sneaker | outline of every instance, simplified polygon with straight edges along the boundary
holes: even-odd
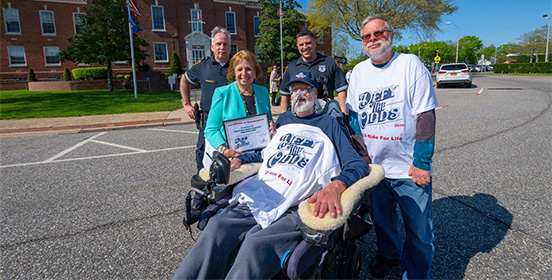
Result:
[[[396,259],[388,259],[384,256],[379,254],[373,259],[372,259],[370,263],[369,262],[368,270],[372,276],[376,278],[380,278],[384,277],[388,275],[392,269],[400,264],[400,260]]]

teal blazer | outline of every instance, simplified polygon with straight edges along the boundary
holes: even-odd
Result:
[[[216,88],[214,92],[211,106],[206,124],[204,135],[214,149],[216,149],[222,144],[226,143],[226,136],[224,130],[223,121],[244,117],[246,117],[247,113],[236,82],[234,82],[228,85]],[[270,100],[268,90],[264,87],[253,83],[253,86],[256,103],[257,114],[262,114],[267,113],[270,121],[272,119]]]

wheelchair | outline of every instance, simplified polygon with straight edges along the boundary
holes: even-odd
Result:
[[[281,271],[274,279],[330,279],[334,278],[345,279],[358,279],[360,265],[362,261],[360,251],[356,246],[355,241],[368,233],[372,226],[370,199],[369,198],[373,188],[384,176],[383,167],[371,163],[369,175],[359,180],[344,191],[341,197],[342,215],[337,218],[332,218],[328,215],[321,219],[312,215],[314,205],[308,204],[305,200],[298,205],[298,213],[301,219],[298,226],[304,239],[298,246],[287,251],[281,261]],[[230,160],[215,150],[212,157],[213,162],[208,171],[204,169],[197,175],[193,176],[191,180],[191,188],[186,198],[184,224],[192,235],[191,226],[197,222],[200,230],[204,229],[209,219],[228,205],[229,196],[231,196],[233,187],[243,180],[256,174],[260,167],[261,163],[251,163],[242,165],[230,173]]]

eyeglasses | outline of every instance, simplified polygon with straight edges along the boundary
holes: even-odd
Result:
[[[381,30],[377,31],[372,32],[374,33],[369,33],[361,36],[361,37],[364,42],[369,41],[372,37],[373,36],[378,39],[382,37],[385,31],[386,32],[391,32],[391,30]]]
[[[302,94],[306,94],[306,93],[314,91],[314,89],[316,88],[312,87],[307,89],[298,88],[294,89],[290,88],[291,93],[293,94],[297,94],[301,93]]]

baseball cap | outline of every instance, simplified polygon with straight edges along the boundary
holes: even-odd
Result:
[[[301,82],[309,85],[315,88],[319,87],[316,81],[316,80],[311,72],[307,71],[299,71],[297,72],[291,76],[291,80],[287,83],[286,87],[290,87],[292,83],[299,82]]]

